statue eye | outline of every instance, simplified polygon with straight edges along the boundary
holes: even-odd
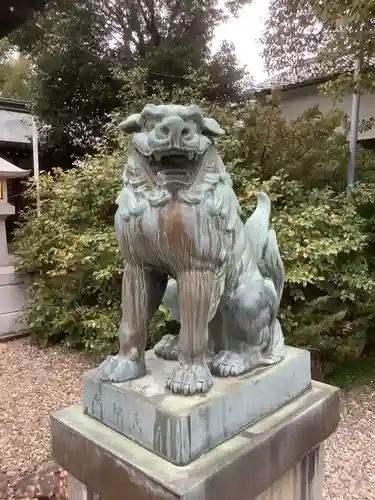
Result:
[[[158,120],[154,118],[147,118],[144,123],[144,125],[143,127],[145,131],[149,131],[153,130],[156,125],[158,122]]]
[[[197,122],[193,119],[189,119],[184,122],[189,126],[192,131],[197,132],[198,132],[198,126]]]

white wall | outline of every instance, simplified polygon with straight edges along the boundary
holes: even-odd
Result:
[[[352,98],[352,94],[347,94],[341,102],[334,103],[331,97],[325,95],[318,91],[318,85],[309,85],[309,86],[283,91],[281,95],[281,103],[285,116],[290,119],[296,118],[300,115],[307,109],[318,105],[320,110],[325,113],[334,108],[343,109],[350,119],[351,114]],[[360,110],[360,120],[375,117],[375,94],[366,93],[361,95]],[[360,135],[358,139],[370,139],[375,138],[375,128]]]

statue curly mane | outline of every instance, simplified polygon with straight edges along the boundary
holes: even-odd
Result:
[[[226,171],[222,160],[213,144],[203,155],[200,167],[191,185],[178,191],[175,201],[189,205],[199,206],[199,210],[213,217],[219,216],[225,223],[225,231],[233,231],[240,212],[240,206],[233,190],[231,178]],[[140,216],[150,207],[161,207],[173,201],[173,196],[163,184],[162,180],[151,173],[144,158],[129,143],[128,152],[128,160],[123,173],[124,186],[116,201],[123,219],[128,221],[131,216]]]

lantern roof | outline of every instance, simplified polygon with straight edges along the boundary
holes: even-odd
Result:
[[[0,177],[5,178],[17,178],[26,177],[30,172],[30,170],[25,170],[18,167],[1,157],[0,158]]]

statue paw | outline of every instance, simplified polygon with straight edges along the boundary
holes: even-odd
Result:
[[[180,350],[178,346],[178,336],[173,335],[169,334],[163,336],[161,340],[154,346],[154,351],[155,355],[161,358],[168,360],[177,360],[179,355]]]
[[[202,365],[181,365],[174,369],[173,374],[167,379],[166,386],[167,389],[176,394],[181,394],[187,396],[197,394],[205,393],[209,391],[213,384],[213,379],[208,367],[205,363]]]
[[[248,355],[244,351],[243,353],[231,351],[222,351],[214,357],[211,363],[211,370],[212,374],[219,377],[223,377],[238,376],[248,371],[252,368]]]
[[[136,359],[136,360],[120,355],[115,356],[109,356],[99,365],[100,377],[101,381],[122,382],[135,379],[144,375],[146,371],[145,363],[143,359]]]

